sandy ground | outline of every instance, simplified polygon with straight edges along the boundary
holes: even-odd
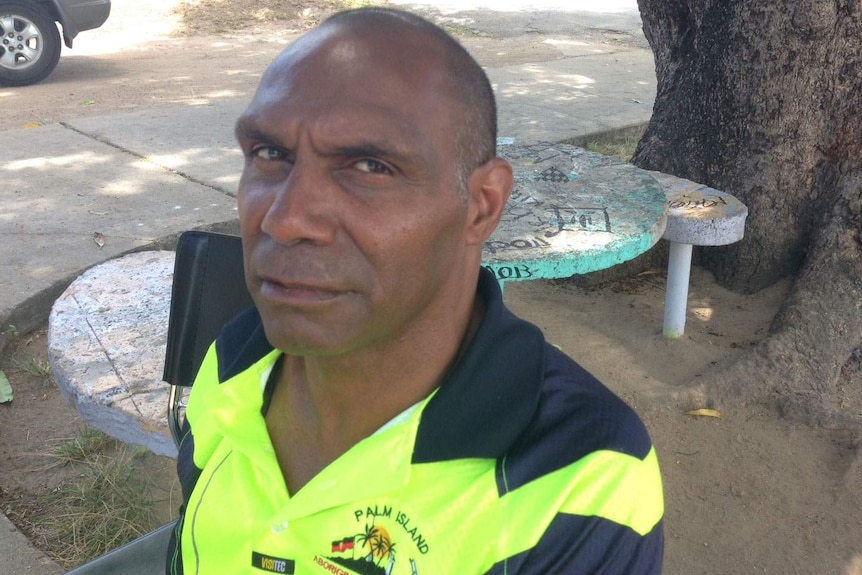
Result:
[[[765,573],[862,575],[862,472],[855,433],[843,430],[813,430],[780,420],[769,410],[724,413],[721,419],[693,417],[669,408],[647,404],[644,393],[665,386],[683,386],[724,367],[763,337],[789,284],[783,283],[750,297],[721,290],[706,271],[694,269],[686,337],[671,342],[660,335],[665,281],[660,270],[592,290],[560,282],[534,282],[508,285],[505,298],[516,312],[540,325],[548,337],[636,407],[650,428],[661,457],[666,490],[666,573],[671,575]],[[276,49],[290,39],[289,25],[274,27],[264,24],[228,35],[176,37],[177,20],[168,9],[179,0],[140,2],[116,2],[111,27],[80,36],[75,49],[64,55],[56,72],[41,85],[13,90],[0,88],[0,129],[135,109],[200,103],[246,96]],[[36,455],[59,438],[68,437],[81,422],[55,389],[13,367],[31,357],[44,358],[44,333],[19,340],[15,357],[6,357],[2,366],[18,388],[14,405],[0,408],[0,486],[7,494],[4,504],[10,506],[9,492],[37,494],[63,480]],[[168,516],[176,501],[168,459],[152,457],[148,462],[161,492],[162,513]],[[862,386],[858,373],[847,373],[846,386]],[[308,23],[299,19],[295,30]]]

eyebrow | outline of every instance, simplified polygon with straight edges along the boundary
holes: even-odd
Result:
[[[324,156],[350,158],[375,157],[398,164],[406,165],[415,163],[410,154],[400,150],[398,146],[367,140],[349,144],[327,146],[322,149],[317,149],[317,152]],[[285,147],[280,138],[272,132],[265,129],[251,116],[243,115],[236,121],[234,132],[237,140],[251,140],[278,147]]]
[[[279,139],[272,134],[258,127],[258,124],[248,116],[242,115],[237,121],[234,127],[234,136],[238,141],[242,138],[261,141],[270,144],[277,144]]]

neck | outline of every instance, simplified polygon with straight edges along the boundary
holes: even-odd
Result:
[[[337,356],[285,356],[283,367],[275,387],[267,416],[267,425],[289,490],[295,492],[330,463],[406,409],[425,398],[440,385],[447,372],[474,335],[484,314],[484,302],[477,298],[466,299],[461,309],[448,309],[448,316],[459,321],[437,322],[436,329],[421,325],[398,338],[396,342],[389,341],[376,346],[367,346],[356,352]]]
[[[425,398],[441,384],[443,378],[472,337],[484,313],[484,303],[477,298],[463,313],[457,314],[464,319],[432,334],[427,330],[414,330],[418,337],[403,336],[395,347],[389,344],[364,349],[358,353],[340,356],[286,357],[281,383],[292,388],[308,397],[308,408],[316,415],[322,436],[349,436],[358,440],[370,434],[407,408]]]

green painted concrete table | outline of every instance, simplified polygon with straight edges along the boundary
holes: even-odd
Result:
[[[645,252],[661,238],[666,224],[666,195],[658,183],[645,171],[610,157],[589,152],[571,145],[535,142],[525,143],[509,138],[499,138],[497,153],[512,164],[515,177],[514,189],[497,230],[484,246],[483,263],[502,282],[539,279],[562,278],[604,269],[631,259]]]

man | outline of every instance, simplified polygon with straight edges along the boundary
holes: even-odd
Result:
[[[204,361],[192,391],[178,463],[185,503],[168,557],[169,573],[493,574],[659,573],[662,554],[662,494],[655,453],[638,417],[590,375],[543,340],[540,330],[508,313],[495,280],[480,268],[482,247],[498,223],[513,183],[510,165],[495,156],[496,114],[490,83],[476,62],[447,34],[418,17],[386,8],[341,12],[287,48],[266,71],[252,102],[237,124],[236,133],[246,159],[238,195],[246,279],[256,307],[229,323]]]

